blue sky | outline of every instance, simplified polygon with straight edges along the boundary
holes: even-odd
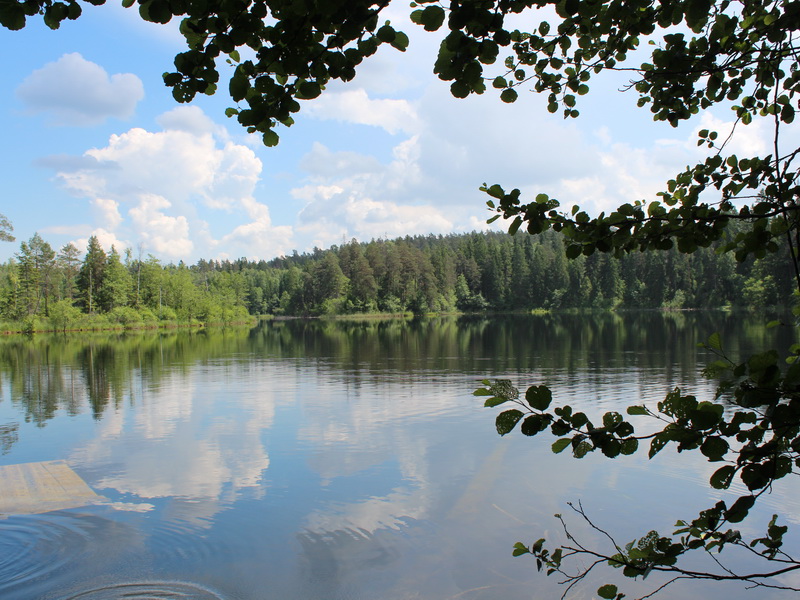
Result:
[[[0,243],[0,261],[14,256],[20,242],[39,232],[56,250],[71,241],[84,251],[89,235],[97,235],[103,245],[154,255],[166,261],[193,262],[200,258],[264,258],[338,244],[344,240],[474,231],[486,228],[485,196],[477,188],[484,182],[519,188],[529,195],[544,191],[567,205],[577,203],[595,213],[635,199],[653,199],[668,178],[703,156],[696,144],[696,130],[708,127],[726,133],[731,113],[704,114],[679,129],[652,122],[648,111],[635,109],[636,94],[617,91],[627,81],[612,74],[593,83],[591,94],[579,100],[580,119],[566,121],[545,111],[543,98],[527,92],[513,105],[503,104],[494,92],[460,101],[449,96],[448,86],[431,73],[440,34],[428,34],[407,20],[407,3],[394,3],[386,15],[412,38],[409,50],[402,54],[388,47],[363,64],[354,82],[331,85],[319,99],[304,103],[293,127],[282,130],[280,146],[267,149],[223,113],[232,102],[224,92],[178,106],[160,79],[183,44],[175,21],[163,27],[142,22],[136,10],[115,5],[85,6],[83,16],[53,32],[34,19],[19,33],[0,29],[0,54],[14,59],[3,60],[0,120],[4,149],[0,172],[3,183],[0,211],[13,222],[17,243]],[[768,152],[768,124],[756,123],[738,132],[731,149],[746,155]]]

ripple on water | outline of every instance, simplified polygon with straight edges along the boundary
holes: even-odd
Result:
[[[229,553],[230,549],[224,540],[210,540],[201,524],[178,520],[161,523],[154,529],[149,542],[152,553],[161,561],[173,562],[178,561],[189,561],[195,564],[201,564],[208,561],[212,561]]]
[[[5,587],[16,586],[42,578],[75,560],[88,545],[92,535],[93,526],[91,522],[81,520],[66,514],[60,515],[54,514],[44,518],[14,517],[0,523],[0,592]]]
[[[220,596],[208,589],[193,584],[178,582],[141,582],[112,585],[85,591],[69,597],[63,600],[178,600],[182,599],[197,600],[221,600]]]

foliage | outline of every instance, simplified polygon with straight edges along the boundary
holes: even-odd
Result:
[[[74,306],[72,300],[66,299],[56,301],[51,307],[49,318],[51,324],[54,330],[59,331],[66,331],[76,324],[80,319],[82,315],[81,310]]]
[[[589,93],[591,79],[606,71],[626,71],[633,77],[630,87],[655,119],[673,126],[715,106],[732,108],[738,127],[765,118],[774,133],[770,155],[741,157],[727,153],[728,135],[701,129],[697,144],[709,148],[708,158],[668,180],[657,201],[630,200],[611,213],[592,217],[576,206],[561,212],[559,201],[541,193],[525,204],[518,189],[507,192],[501,185],[483,185],[496,218],[510,219],[511,234],[522,228],[535,235],[552,229],[565,235],[567,258],[588,261],[599,252],[622,256],[633,251],[670,250],[693,253],[716,244],[740,263],[781,252],[800,289],[798,188],[795,164],[800,148],[783,147],[781,131],[794,121],[800,87],[797,34],[800,24],[800,4],[789,0],[754,0],[742,3],[705,0],[662,1],[494,0],[443,3],[418,0],[410,19],[428,31],[447,30],[433,68],[457,98],[494,89],[503,102],[514,102],[522,85],[547,95],[548,111],[578,117],[578,100]],[[137,0],[141,17],[162,24],[179,15],[187,49],[175,58],[175,71],[163,76],[178,102],[191,101],[197,93],[215,93],[220,78],[216,61],[223,55],[235,67],[227,88],[236,106],[226,111],[251,132],[261,132],[266,145],[276,144],[278,125],[290,126],[302,100],[316,98],[331,80],[351,81],[359,64],[385,43],[404,51],[409,38],[379,17],[390,1],[357,0],[304,3],[282,0],[217,0],[213,3]],[[712,477],[712,486],[723,488],[737,475],[751,492],[732,505],[716,504],[669,538],[652,533],[605,556],[579,546],[550,553],[539,543],[516,550],[531,552],[551,572],[559,572],[566,555],[590,556],[597,560],[577,575],[578,580],[607,560],[631,577],[665,569],[677,578],[745,579],[759,585],[773,585],[765,578],[798,568],[798,563],[779,550],[784,528],[773,521],[764,537],[753,540],[749,550],[776,565],[775,570],[757,575],[700,573],[678,567],[678,559],[694,549],[716,550],[744,544],[735,530],[722,529],[743,519],[761,493],[795,468],[800,445],[795,363],[783,369],[776,353],[767,352],[734,365],[723,356],[716,368],[729,370],[732,378],[714,403],[702,402],[674,390],[655,411],[635,407],[633,412],[668,422],[651,440],[651,450],[672,442],[682,449],[699,449],[710,460],[732,459]],[[623,416],[609,413],[596,428],[587,416],[563,406],[549,412],[549,396],[542,387],[529,387],[525,404],[508,387],[492,385],[479,389],[495,402],[516,402],[525,410],[503,411],[497,430],[505,433],[521,421],[523,433],[534,434],[548,428],[559,437],[557,450],[571,447],[577,457],[598,449],[609,457],[636,451],[639,439]],[[386,246],[365,252],[383,292],[376,300],[380,308],[432,305],[436,303],[435,271],[399,243],[396,251],[386,252]],[[307,313],[335,302],[333,293],[310,297],[307,281],[315,276],[325,289],[345,293],[344,277],[323,278],[323,270],[294,265],[279,296],[280,310]],[[27,17],[39,14],[52,29],[82,13],[78,1],[29,0],[0,3],[0,24],[10,29],[24,28]],[[575,269],[560,281],[584,298],[591,293],[597,306],[613,307],[622,292],[619,276],[584,284],[592,270]],[[158,287],[159,300],[168,291],[176,312],[191,321],[198,293],[186,286],[191,277],[171,273],[168,288]],[[525,297],[533,286],[501,286],[478,290],[468,262],[461,271],[471,295],[494,296],[500,288],[511,290],[512,297]],[[509,30],[506,18],[544,7],[546,18],[532,31]],[[751,273],[744,281],[745,297],[755,304],[771,302],[765,280]],[[29,308],[30,281],[22,275],[22,292],[5,303]],[[601,598],[623,597],[610,583],[597,590]],[[503,262],[491,263],[492,285],[502,281]],[[624,288],[638,298],[649,293],[633,279]],[[674,288],[662,302],[685,304]],[[552,296],[553,307],[574,296],[563,293]],[[729,417],[721,407],[723,398],[737,407]],[[654,270],[649,278],[658,287],[668,283]],[[659,273],[672,274],[674,265],[664,264]],[[95,309],[90,284],[87,310]],[[713,336],[707,345],[722,353]],[[651,43],[649,53],[640,52],[644,41]],[[469,299],[461,282],[462,301]],[[773,281],[782,288],[784,276]]]
[[[654,410],[645,406],[628,406],[627,415],[645,417],[659,422],[663,429],[638,435],[633,424],[617,411],[606,412],[595,425],[589,416],[566,405],[551,408],[553,397],[549,387],[537,385],[528,388],[523,397],[509,380],[483,381],[483,386],[475,391],[476,396],[486,396],[485,407],[515,405],[497,415],[496,426],[499,435],[506,435],[519,424],[523,435],[534,436],[549,429],[558,439],[551,445],[555,454],[568,450],[578,459],[598,450],[608,458],[637,453],[641,442],[649,442],[649,459],[673,443],[679,452],[697,450],[711,462],[723,464],[710,476],[709,485],[716,490],[729,489],[737,478],[749,492],[729,504],[721,500],[690,521],[678,520],[671,537],[653,531],[623,547],[590,520],[580,505],[573,509],[612,542],[613,552],[607,554],[585,547],[571,535],[563,518],[557,514],[570,541],[555,552],[544,547],[544,538],[529,546],[519,541],[514,547],[514,555],[533,554],[540,570],[564,575],[569,585],[564,595],[598,565],[605,563],[620,569],[626,577],[646,577],[652,572],[665,572],[673,576],[656,591],[680,579],[740,580],[757,586],[798,591],[795,587],[773,581],[777,576],[800,569],[800,562],[782,549],[786,526],[778,524],[778,515],[773,516],[764,535],[747,541],[735,526],[744,520],[760,496],[770,492],[777,481],[793,473],[800,457],[800,345],[793,346],[788,368],[782,369],[777,351],[767,351],[738,364],[724,354],[719,334],[714,334],[702,345],[720,358],[709,366],[707,374],[722,378],[714,401],[700,401],[676,388]],[[727,546],[743,548],[753,556],[751,572],[735,572],[715,556],[719,571],[699,572],[677,564],[686,554],[699,550],[718,555]],[[579,566],[577,572],[568,572],[564,561],[577,557],[589,560],[588,566]],[[765,569],[756,564],[756,558],[768,563]],[[606,597],[598,590],[600,597],[622,598],[615,593]]]
[[[511,76],[494,81],[509,101],[516,96],[514,88],[525,82],[548,95],[551,113],[562,108],[565,117],[577,117],[576,98],[589,92],[588,81],[603,70],[629,70],[635,78],[630,87],[639,94],[639,105],[673,126],[717,104],[732,107],[738,127],[760,118],[768,119],[774,134],[771,155],[740,157],[725,154],[727,142],[716,131],[700,130],[698,144],[712,150],[707,158],[671,179],[657,201],[636,200],[593,218],[576,206],[562,213],[559,202],[543,193],[524,204],[519,190],[506,191],[499,185],[484,185],[489,208],[510,221],[510,229],[539,233],[552,229],[564,234],[568,258],[590,257],[599,252],[621,257],[631,252],[673,249],[689,254],[716,244],[740,263],[755,258],[754,274],[744,280],[743,297],[754,306],[789,300],[789,293],[776,294],[776,281],[760,270],[774,254],[800,285],[797,169],[793,165],[800,148],[782,148],[781,129],[793,122],[800,84],[795,33],[800,25],[796,3],[787,2],[688,2],[623,4],[612,2],[569,2],[556,4],[558,19],[530,33],[511,32],[514,56],[506,62]],[[552,451],[570,450],[577,459],[597,450],[609,458],[636,452],[648,440],[650,458],[671,443],[680,451],[699,450],[709,461],[723,463],[709,479],[712,489],[727,489],[738,478],[748,491],[732,503],[719,501],[689,521],[679,520],[671,536],[653,531],[626,545],[618,544],[610,534],[596,526],[579,505],[576,513],[611,542],[611,551],[589,549],[573,537],[562,519],[568,543],[555,551],[545,548],[544,540],[515,546],[514,555],[533,554],[540,569],[564,575],[568,591],[602,563],[621,569],[623,575],[634,578],[660,572],[670,576],[647,597],[680,579],[739,580],[758,586],[798,591],[777,577],[799,569],[800,562],[782,549],[786,527],[774,516],[764,535],[746,541],[737,527],[759,498],[800,465],[800,374],[794,354],[783,361],[774,349],[737,362],[724,355],[719,336],[713,335],[705,345],[720,356],[708,374],[725,377],[713,402],[700,401],[676,388],[657,407],[631,406],[627,415],[660,420],[663,429],[638,436],[632,423],[614,411],[596,419],[567,405],[551,408],[552,394],[546,386],[530,386],[523,397],[507,382],[486,382],[475,394],[488,397],[485,406],[517,405],[497,416],[497,431],[503,436],[519,425],[523,434],[532,436],[548,430],[557,437]],[[459,86],[464,72],[479,60],[479,41],[503,31],[502,20],[477,31],[474,18],[464,25],[450,14],[448,44],[453,56],[437,64],[439,75]],[[735,546],[766,563],[743,573],[727,567],[718,553]],[[687,557],[699,551],[711,554],[718,569],[700,570],[686,566]],[[654,44],[645,62],[635,66],[628,58],[646,36]],[[607,584],[596,591],[601,598],[623,598],[615,585]],[[676,295],[668,303],[684,303],[686,298]],[[474,87],[464,91],[481,93],[477,78]]]
[[[97,242],[90,242],[84,258],[72,244],[65,246],[54,259],[48,244],[38,235],[23,243],[16,259],[0,266],[0,318],[18,320],[35,313],[43,324],[58,302],[67,299],[88,315],[91,306],[93,315],[104,315],[123,308],[133,308],[143,321],[199,321],[205,323],[229,323],[247,321],[248,315],[277,314],[302,316],[368,313],[522,311],[564,309],[654,308],[683,309],[728,306],[770,307],[785,301],[793,282],[780,261],[750,260],[737,264],[730,254],[717,254],[714,246],[687,256],[674,249],[663,253],[630,254],[617,261],[598,253],[570,261],[566,260],[563,235],[550,231],[539,235],[491,233],[410,237],[394,240],[352,241],[340,247],[266,261],[202,261],[190,266],[163,265],[156,257],[134,259],[128,252],[124,264],[114,248],[107,256]],[[70,323],[70,328],[82,328],[82,321]]]
[[[14,241],[15,239],[12,233],[13,229],[13,226],[6,216],[0,213],[0,241]]]

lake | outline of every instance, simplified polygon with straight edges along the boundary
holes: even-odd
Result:
[[[633,403],[654,405],[676,385],[711,400],[715,385],[698,374],[711,357],[696,344],[717,330],[732,357],[794,340],[789,327],[764,330],[765,318],[722,313],[643,313],[342,321],[267,321],[252,329],[12,337],[0,341],[0,466],[62,460],[102,498],[93,504],[41,514],[11,515],[0,521],[0,598],[18,600],[84,600],[193,598],[198,600],[557,599],[563,591],[556,578],[537,574],[533,558],[511,556],[513,543],[547,537],[555,543],[565,540],[554,513],[563,513],[576,537],[588,545],[604,543],[566,505],[580,501],[592,519],[624,543],[654,528],[669,534],[677,518],[690,519],[718,498],[736,498],[733,492],[715,492],[706,484],[715,467],[700,457],[666,450],[649,462],[644,455],[609,460],[597,455],[578,460],[550,452],[553,436],[497,435],[493,424],[497,409],[485,409],[472,392],[483,378],[507,378],[523,389],[533,383],[552,386],[555,402],[573,403],[592,416]],[[794,480],[784,484],[762,502],[753,524],[743,523],[744,535],[764,525],[773,511],[784,513],[797,528],[800,490]],[[729,598],[743,592],[741,585],[681,584],[663,593],[665,598]],[[628,582],[608,571],[576,587],[570,597],[591,599],[599,583],[621,582],[630,595],[650,589],[656,581]],[[754,590],[747,598],[789,598],[790,592]]]

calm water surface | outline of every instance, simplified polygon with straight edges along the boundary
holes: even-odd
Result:
[[[652,461],[636,456],[613,461],[593,456],[580,461],[550,452],[551,438],[499,437],[494,430],[495,410],[485,409],[471,393],[482,377],[508,377],[520,386],[551,384],[558,402],[571,402],[592,415],[642,401],[653,405],[676,385],[709,399],[715,387],[697,374],[708,357],[696,344],[718,330],[732,356],[791,339],[784,327],[765,332],[762,321],[721,314],[644,314],[346,322],[273,321],[249,330],[0,339],[0,465],[63,459],[104,499],[99,504],[40,515],[10,515],[0,522],[0,598],[18,600],[86,600],[188,598],[200,600],[487,599],[557,598],[563,590],[556,579],[538,575],[531,558],[511,558],[512,543],[545,537],[564,541],[553,513],[569,513],[567,502],[581,502],[593,519],[625,542],[655,527],[669,533],[676,518],[691,518],[714,497],[706,482],[714,467],[694,457],[665,452]],[[800,488],[766,499],[761,523],[776,509],[798,521]],[[717,584],[675,588],[669,597],[725,598],[742,588]],[[570,526],[587,544],[603,543],[570,515]],[[589,598],[602,580],[576,588],[574,598]],[[795,597],[758,591],[751,598]]]

